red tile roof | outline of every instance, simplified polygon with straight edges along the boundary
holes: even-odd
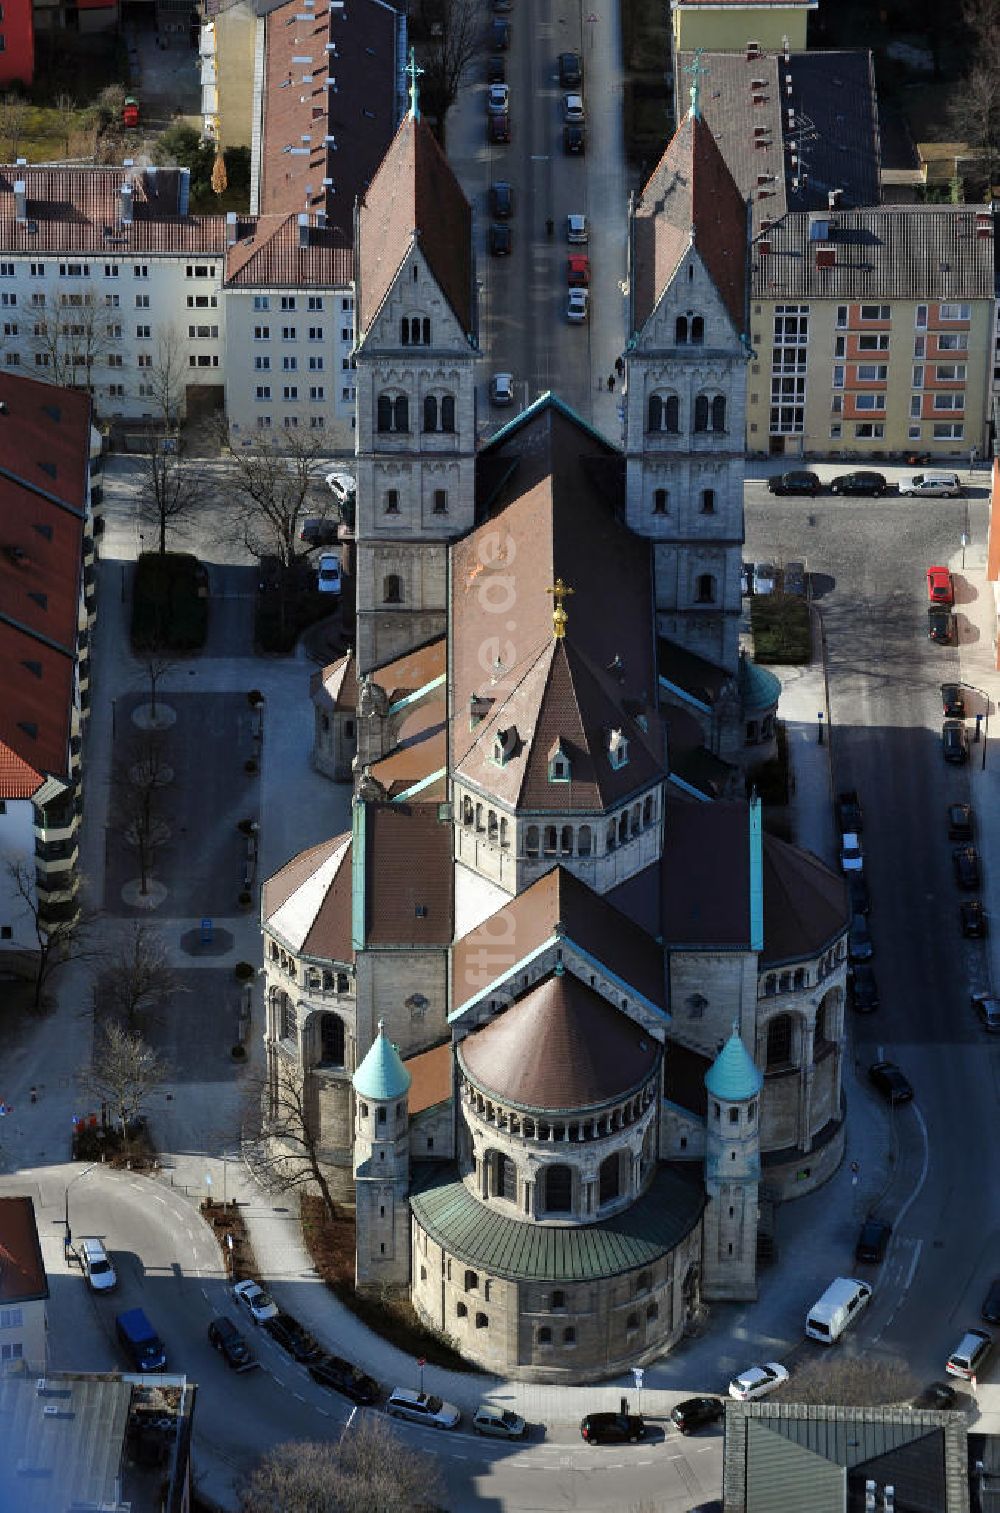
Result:
[[[237,224],[238,241],[227,251],[225,281],[228,287],[299,287],[348,288],[353,280],[353,255],[350,248],[343,246],[334,230],[312,223],[306,229],[307,245],[303,246],[297,214],[265,215],[257,219],[245,219]]]
[[[445,769],[447,764],[446,707],[443,685],[436,694],[415,704],[400,726],[395,746],[384,758],[371,765],[370,774],[387,790],[404,791],[415,783]]]
[[[322,960],[349,962],[354,960],[352,937],[352,847],[350,835],[344,833],[302,852],[263,884],[262,917],[264,924],[286,939],[294,951]],[[324,879],[316,876],[329,862],[336,869]]]
[[[447,649],[445,637],[440,637],[371,671],[371,681],[385,691],[390,705],[419,690],[445,673],[447,660]]]
[[[750,880],[749,813],[746,802],[689,803],[681,801],[668,803],[664,824],[664,846],[661,871],[663,940],[674,949],[732,948],[747,951],[750,943]]]
[[[49,1291],[39,1240],[32,1198],[25,1196],[0,1197],[0,1304],[7,1305],[47,1299]]]
[[[44,780],[43,776],[0,739],[0,799],[9,800],[30,798],[38,789]]]
[[[352,650],[341,658],[313,672],[310,678],[310,695],[316,704],[330,703],[337,709],[344,711],[356,711],[358,690],[355,658]]]
[[[766,833],[763,838],[764,945],[760,959],[761,966],[771,966],[821,953],[848,929],[849,913],[846,882],[812,854]]]
[[[438,803],[398,803],[365,802],[363,819],[366,847],[364,862],[365,921],[355,920],[355,931],[363,923],[366,946],[448,946],[452,940],[454,876],[451,823],[440,816]]]
[[[361,335],[370,328],[414,241],[418,242],[421,251],[464,332],[473,331],[471,209],[455,175],[428,125],[405,115],[360,206],[358,226],[359,290],[358,328]]]
[[[637,333],[643,327],[690,245],[696,247],[726,306],[737,334],[745,333],[748,255],[748,212],[744,200],[705,121],[687,113],[641,193],[635,210],[633,260],[633,323]]]
[[[452,1045],[450,1041],[406,1059],[404,1064],[412,1079],[408,1097],[408,1106],[410,1117],[449,1100],[453,1093],[452,1070]]]

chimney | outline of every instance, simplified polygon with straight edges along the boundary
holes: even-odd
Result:
[[[836,250],[832,247],[823,247],[817,246],[815,252],[815,265],[817,269],[828,268],[832,268],[836,266]]]
[[[134,166],[134,159],[130,158],[125,158],[123,161],[123,165],[126,170],[131,170]]]
[[[28,162],[27,158],[23,157],[18,157],[15,161],[15,167],[26,167]]]
[[[235,245],[238,236],[237,225],[238,218],[236,211],[228,211],[226,214],[226,243],[227,247],[231,247]]]
[[[298,244],[300,249],[307,248],[310,244],[310,226],[308,213],[299,213],[298,218]]]
[[[123,225],[132,225],[134,217],[134,193],[132,184],[127,182],[122,184],[120,191],[120,217]]]
[[[14,182],[15,215],[17,223],[24,223],[27,219],[27,200],[26,183],[23,179],[19,179]]]
[[[770,254],[771,248],[770,240],[761,238],[758,242],[758,254],[762,257]]]
[[[975,222],[977,239],[983,240],[992,238],[993,234],[993,219],[991,213],[987,212],[977,212]]]

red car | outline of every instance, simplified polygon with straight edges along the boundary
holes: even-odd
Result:
[[[952,577],[949,570],[943,566],[933,566],[927,569],[927,578],[929,601],[933,604],[952,605],[954,601],[954,591]]]
[[[589,283],[590,270],[588,257],[584,255],[574,255],[567,258],[567,282],[569,287],[587,287]]]

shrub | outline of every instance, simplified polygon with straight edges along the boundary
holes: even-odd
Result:
[[[251,963],[244,961],[240,961],[235,964],[234,971],[234,975],[238,981],[247,981],[253,978],[255,974],[255,968]]]

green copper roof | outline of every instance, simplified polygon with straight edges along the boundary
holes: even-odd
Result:
[[[742,708],[747,713],[770,709],[777,705],[781,692],[781,683],[779,678],[767,669],[758,665],[746,656],[741,656],[738,674],[738,684]]]
[[[385,1037],[383,1022],[380,1021],[377,1037],[353,1077],[353,1086],[359,1095],[375,1100],[392,1100],[400,1098],[408,1091],[411,1084],[411,1075],[402,1062],[395,1046]]]
[[[706,1200],[698,1166],[690,1177],[673,1168],[662,1165],[646,1194],[618,1216],[591,1225],[549,1227],[518,1220],[474,1198],[459,1178],[453,1165],[426,1165],[414,1175],[410,1201],[413,1214],[423,1229],[455,1258],[493,1274],[519,1280],[584,1281],[610,1277],[649,1265],[676,1247],[697,1225]],[[558,1161],[558,1148],[552,1147],[552,1161]]]
[[[730,1102],[742,1101],[753,1097],[760,1091],[763,1081],[763,1075],[753,1061],[736,1030],[723,1047],[705,1076],[705,1084],[708,1092],[717,1098]]]

